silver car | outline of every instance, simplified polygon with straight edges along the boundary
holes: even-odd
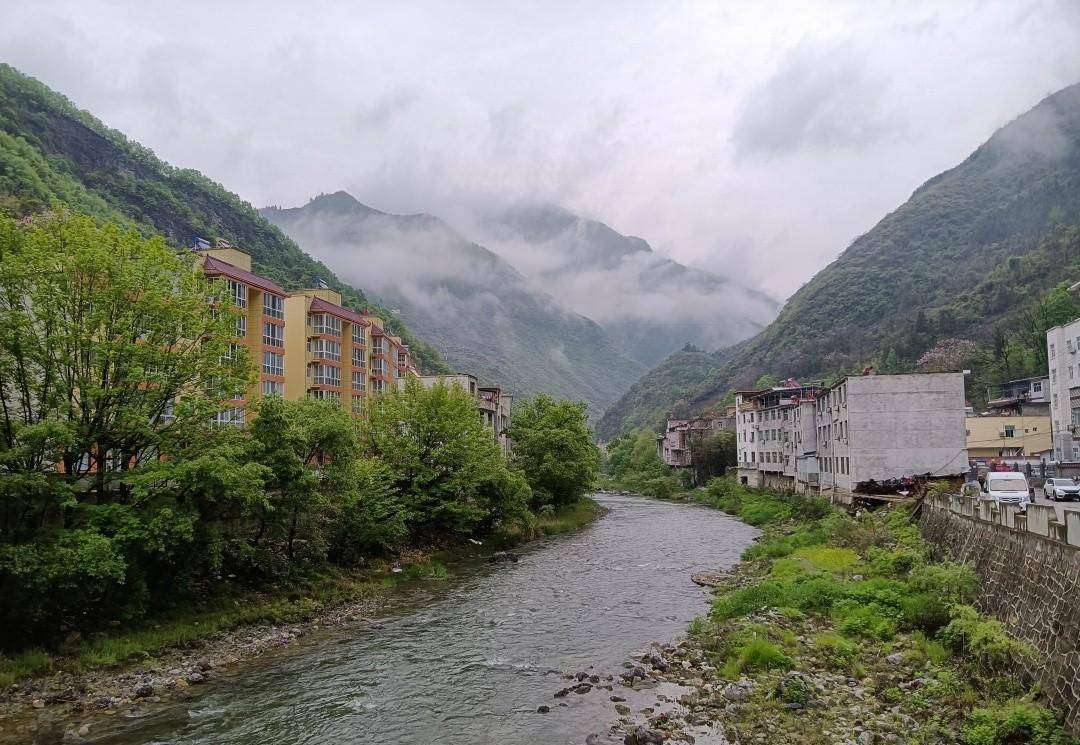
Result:
[[[1073,478],[1052,478],[1045,481],[1043,488],[1044,494],[1046,498],[1054,501],[1069,500],[1080,500],[1080,482]]]

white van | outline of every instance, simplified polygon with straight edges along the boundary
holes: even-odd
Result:
[[[1024,474],[1017,472],[988,472],[985,477],[983,493],[994,499],[1000,504],[1018,504],[1023,510],[1030,503],[1030,487]]]

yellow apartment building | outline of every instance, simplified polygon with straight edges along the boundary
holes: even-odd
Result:
[[[244,424],[247,402],[260,395],[277,395],[289,400],[308,398],[334,401],[355,414],[363,413],[365,396],[402,385],[408,375],[417,375],[407,344],[384,329],[383,322],[378,316],[362,314],[343,306],[340,293],[325,286],[289,292],[274,282],[251,272],[251,255],[219,239],[214,246],[197,247],[206,277],[227,282],[230,295],[243,314],[237,325],[237,344],[247,347],[251,359],[259,371],[258,383],[216,419],[221,423]]]
[[[243,424],[246,419],[246,404],[254,398],[263,395],[285,395],[285,303],[288,292],[271,280],[252,273],[250,255],[220,240],[214,246],[195,249],[202,259],[202,268],[206,277],[226,282],[233,301],[242,314],[237,323],[237,344],[246,347],[251,360],[259,372],[256,384],[247,392],[234,400],[234,405],[217,416],[219,423]]]
[[[340,293],[324,286],[290,293],[285,302],[286,332],[286,353],[285,398],[295,400],[306,397],[337,402],[354,413],[360,414],[364,408],[364,398],[378,387],[369,386],[368,350],[372,348],[373,316],[364,315],[342,306]]]

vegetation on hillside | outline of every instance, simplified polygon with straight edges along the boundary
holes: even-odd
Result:
[[[13,650],[37,643],[50,645],[74,631],[89,635],[114,626],[137,628],[142,619],[164,617],[189,604],[274,587],[287,588],[332,571],[349,572],[408,548],[449,545],[502,531],[524,535],[558,528],[566,519],[546,511],[539,520],[528,510],[533,493],[559,496],[571,519],[586,507],[551,483],[548,472],[519,468],[505,457],[477,413],[475,399],[461,387],[410,385],[369,399],[367,418],[356,418],[335,403],[262,397],[249,402],[246,426],[215,425],[214,414],[231,409],[253,381],[244,347],[234,345],[236,315],[220,283],[204,280],[188,254],[171,252],[162,241],[82,216],[54,215],[17,223],[0,217],[0,581],[1,649]],[[515,421],[516,436],[529,444],[529,461],[543,464],[562,459],[570,443],[582,461],[597,460],[581,407],[548,400],[534,408],[547,415]]]
[[[369,302],[360,291],[339,281],[329,269],[300,250],[297,245],[259,215],[254,208],[195,170],[174,168],[156,157],[150,150],[125,138],[41,83],[0,62],[0,213],[16,217],[45,210],[59,204],[103,220],[132,225],[145,236],[160,234],[174,247],[191,247],[196,237],[225,239],[251,253],[255,270],[289,288],[312,287],[320,277],[342,293],[345,303],[359,310],[371,309],[385,319],[390,330],[403,336],[422,370],[445,371],[445,366],[434,349],[413,337],[393,315]]]
[[[1048,288],[1080,278],[1080,86],[1074,85],[1053,95],[999,131],[958,166],[931,179],[792,296],[776,320],[760,334],[734,349],[710,372],[690,387],[658,368],[611,410],[599,428],[607,436],[632,422],[636,425],[679,401],[699,409],[769,373],[781,378],[821,379],[875,365],[882,371],[911,371],[926,352],[947,339],[966,339],[978,345],[982,359],[996,359],[1015,336],[1039,332],[1028,320]],[[1046,371],[1037,355],[1016,357],[999,369],[979,371],[978,383]],[[1037,345],[1030,339],[1026,347],[1033,352]]]
[[[676,675],[691,681],[702,673],[694,667],[719,671],[711,685],[690,697],[692,708],[706,712],[723,705],[727,737],[744,741],[786,740],[803,743],[927,743],[1069,745],[1074,743],[1036,687],[1021,679],[1019,672],[1036,659],[1031,647],[1009,636],[1000,622],[981,615],[972,607],[978,584],[971,567],[935,560],[906,507],[851,515],[819,499],[747,490],[730,480],[716,479],[694,498],[763,528],[765,537],[745,552],[743,565],[716,579],[720,588],[709,615],[693,623],[686,657],[695,666],[685,672],[675,665]]]

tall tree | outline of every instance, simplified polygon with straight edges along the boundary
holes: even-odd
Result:
[[[513,461],[524,473],[533,491],[533,506],[566,504],[582,497],[593,485],[599,470],[600,455],[587,424],[585,404],[553,399],[541,394],[517,406],[512,418],[509,434],[514,444]]]
[[[368,415],[362,425],[362,442],[367,454],[382,461],[391,473],[411,535],[421,541],[447,535],[468,535],[489,531],[496,523],[525,517],[530,489],[521,473],[509,468],[491,433],[481,422],[474,397],[458,386],[437,385],[429,389],[410,378],[405,387],[374,396],[368,404]]]
[[[45,520],[63,520],[63,507],[91,492],[98,503],[124,498],[123,474],[156,452],[160,439],[171,431],[200,425],[249,385],[252,371],[242,348],[234,346],[235,313],[226,301],[224,288],[201,277],[191,257],[169,250],[160,238],[145,239],[134,232],[96,224],[91,218],[61,214],[36,218],[22,223],[0,218],[0,475],[0,492],[18,499],[5,499],[0,524],[2,534],[34,529]]]

